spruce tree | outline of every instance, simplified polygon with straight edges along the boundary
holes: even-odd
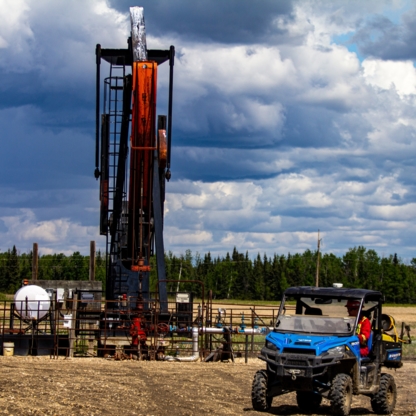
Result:
[[[17,251],[14,244],[12,250],[8,250],[6,265],[7,273],[6,271],[7,289],[8,293],[14,293],[21,285],[21,281],[19,281],[20,276],[19,271],[19,259]]]

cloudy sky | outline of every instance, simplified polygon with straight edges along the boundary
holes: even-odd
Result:
[[[235,247],[240,251],[284,254],[316,249],[318,228],[321,233],[323,251],[342,255],[351,247],[361,245],[376,250],[380,256],[396,253],[406,262],[416,256],[416,190],[415,186],[416,132],[416,2],[409,0],[331,0],[144,0],[136,4],[126,0],[0,0],[0,126],[2,149],[0,153],[0,248],[3,252],[15,244],[22,253],[38,241],[40,253],[89,251],[89,240],[95,240],[98,247],[105,247],[104,238],[98,235],[98,182],[93,178],[95,151],[95,44],[108,48],[125,48],[130,29],[129,6],[144,6],[149,49],[168,49],[171,44],[176,46],[173,133],[172,178],[167,187],[165,248],[179,254],[186,251],[224,255]],[[167,98],[167,63],[159,71],[159,111],[166,114]],[[102,72],[106,75],[109,68],[103,64]]]

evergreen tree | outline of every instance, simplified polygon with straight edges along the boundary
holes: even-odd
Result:
[[[32,276],[32,252],[27,253],[29,254],[24,253],[20,255],[19,262],[19,281],[21,282],[25,279],[31,280]]]
[[[363,282],[363,286],[364,288],[373,290],[377,289],[380,272],[380,258],[374,250],[369,250],[364,254],[363,264],[364,262],[363,271],[364,275]]]
[[[345,287],[357,287],[358,281],[358,252],[356,247],[352,248],[348,249],[350,250],[342,257],[343,263],[343,268],[344,274],[342,282]]]
[[[250,299],[264,300],[265,287],[264,274],[264,269],[260,254],[259,252],[253,264],[253,268],[250,291]]]
[[[245,298],[248,282],[248,278],[249,272],[248,272],[250,260],[246,258],[244,254],[237,251],[236,247],[234,247],[232,255],[232,260],[235,274],[232,291],[230,295],[231,298],[239,299],[243,299]]]
[[[89,280],[89,262],[77,251],[72,254],[69,258],[65,265],[64,270],[65,276],[65,280]]]
[[[274,275],[273,270],[273,261],[264,254],[263,261],[263,272],[265,289],[264,292],[264,300],[274,300],[277,292],[277,279]]]
[[[396,297],[396,293],[395,286],[397,282],[395,282],[396,274],[394,267],[393,261],[393,257],[391,254],[388,258],[383,258],[381,261],[380,288],[379,290],[383,292],[386,300],[391,302],[395,302]]]
[[[245,290],[243,299],[251,299],[250,284],[252,278],[253,268],[253,263],[250,259],[249,261],[249,255],[247,250],[245,254],[244,262],[246,265],[244,279],[244,290]]]
[[[8,253],[0,253],[0,292],[6,292],[8,287],[7,277],[6,272],[6,254]]]
[[[302,256],[298,253],[292,255],[288,253],[285,272],[287,280],[290,286],[303,286],[305,282],[305,265],[303,261]]]
[[[105,291],[106,285],[106,266],[105,257],[101,252],[99,249],[96,255],[95,280],[97,281],[101,281],[102,285],[103,291]]]
[[[38,261],[38,279],[41,280],[54,280],[56,276],[55,277],[54,261],[54,257],[56,257],[56,254],[52,255],[47,255],[39,256]]]
[[[289,286],[289,284],[286,278],[286,267],[287,263],[284,255],[279,256],[275,253],[273,260],[273,274],[276,280],[276,298],[279,299],[282,297],[283,293]]]
[[[344,281],[343,266],[342,260],[338,257],[331,253],[329,254],[325,253],[321,258],[320,267],[319,285],[322,287],[331,287],[335,283],[340,283]]]
[[[8,293],[14,293],[17,289],[21,287],[20,275],[19,270],[19,258],[15,244],[12,249],[13,250],[8,250],[6,260],[6,275],[7,289]]]
[[[60,254],[55,254],[52,262],[53,266],[53,280],[63,280],[64,278],[64,271],[65,263],[68,261],[66,256],[62,253],[58,253]],[[96,266],[96,276],[98,271]]]
[[[302,271],[303,276],[302,277],[302,285],[309,286],[315,286],[316,282],[316,269],[318,251],[314,252],[308,249],[302,255],[303,264]]]
[[[412,258],[411,264],[408,268],[409,284],[409,303],[416,303],[416,269],[415,267],[416,263],[416,259]]]

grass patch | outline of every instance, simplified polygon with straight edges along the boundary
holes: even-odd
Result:
[[[402,349],[404,359],[412,359],[416,358],[416,338],[414,337],[412,337],[412,343],[410,344],[403,344],[403,351]]]
[[[248,305],[252,306],[256,305],[261,306],[267,306],[278,307],[280,304],[280,299],[275,301],[250,300],[246,300],[224,299],[213,299],[213,304],[220,304],[241,305]]]
[[[270,306],[277,307],[280,305],[281,299],[273,300],[249,300],[227,299],[212,299],[213,304],[221,304],[244,305],[249,305]],[[416,308],[416,304],[409,304],[387,303],[383,303],[383,307],[393,307]],[[201,299],[194,299],[194,303],[202,303]],[[297,302],[294,301],[288,301],[285,303],[293,305]]]
[[[397,307],[412,308],[416,308],[416,304],[406,304],[388,303],[383,303],[383,307]]]

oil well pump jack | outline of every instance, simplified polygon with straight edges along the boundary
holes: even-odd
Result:
[[[166,50],[147,50],[143,8],[133,6],[130,10],[132,29],[127,49],[104,49],[98,43],[96,50],[97,77],[96,82],[96,131],[95,176],[100,182],[100,234],[106,236],[106,299],[113,302],[114,308],[120,309],[121,305],[138,316],[147,312],[152,298],[150,291],[150,259],[155,253],[158,279],[157,299],[160,305],[160,315],[167,314],[167,296],[163,233],[163,218],[165,194],[165,184],[170,178],[173,74],[175,50],[173,46]],[[169,62],[169,79],[167,116],[156,116],[157,67],[165,62]],[[104,79],[104,96],[101,104],[100,92],[101,88],[100,69],[102,59],[110,64],[110,75]],[[104,108],[101,114],[100,105]]]

